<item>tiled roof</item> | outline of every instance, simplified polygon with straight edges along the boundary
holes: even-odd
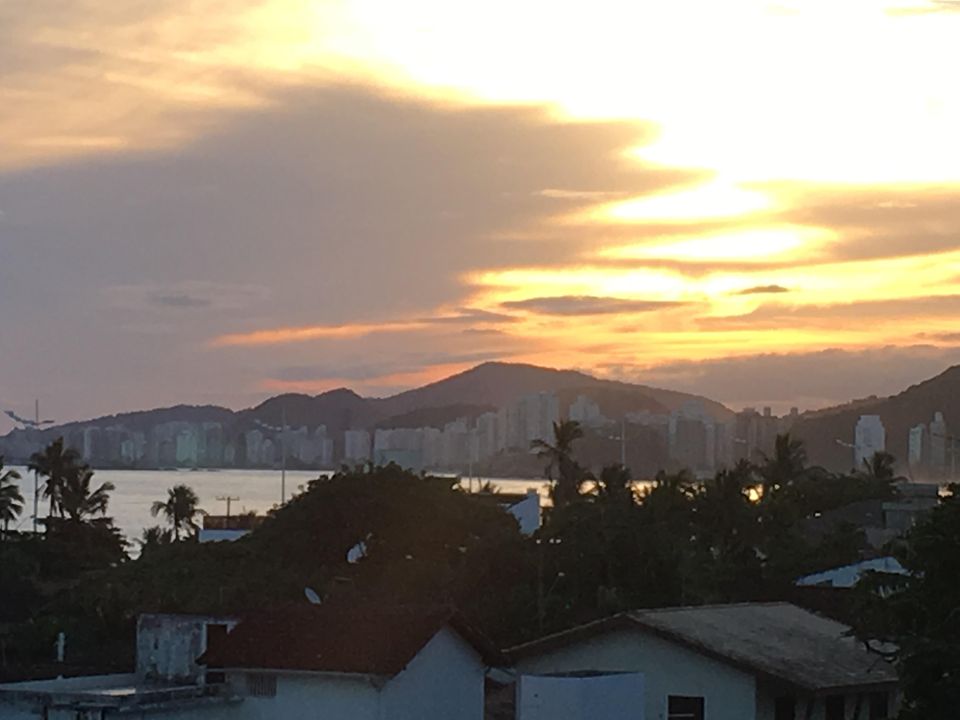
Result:
[[[478,651],[485,661],[491,664],[499,659],[498,653],[478,634],[472,630],[450,609],[442,607],[402,606],[387,607],[363,605],[350,607],[302,604],[259,614],[245,619],[219,643],[207,651],[200,661],[213,668],[239,668],[349,673],[390,676],[398,674],[443,627],[449,626]]]
[[[647,631],[749,672],[782,680],[801,688],[814,691],[895,683],[897,678],[894,668],[848,635],[849,627],[786,603],[745,603],[741,604],[643,610],[625,613],[513,648],[508,654],[516,658],[527,657],[575,643],[581,639],[624,628]]]

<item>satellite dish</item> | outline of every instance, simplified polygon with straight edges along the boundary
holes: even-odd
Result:
[[[367,555],[367,545],[362,541],[353,546],[350,550],[348,550],[346,558],[348,563],[355,564]]]
[[[315,590],[307,586],[304,590],[304,594],[309,602],[314,605],[319,605],[323,602],[320,597]]]

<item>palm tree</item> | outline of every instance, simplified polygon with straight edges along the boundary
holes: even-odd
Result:
[[[551,496],[555,507],[567,504],[578,497],[584,477],[583,471],[573,458],[573,443],[585,435],[578,421],[565,420],[553,423],[554,440],[552,444],[542,439],[533,440],[530,448],[536,450],[539,458],[548,460],[544,472],[547,478],[551,482]],[[556,470],[557,477],[553,478]]]
[[[89,466],[83,465],[71,469],[66,478],[60,492],[60,502],[61,510],[73,523],[82,523],[87,516],[99,514],[105,516],[109,499],[109,494],[116,488],[111,482],[105,482],[95,490],[91,491],[91,482],[94,472]]]
[[[205,514],[203,510],[198,508],[199,498],[190,486],[180,484],[169,489],[166,502],[158,501],[154,502],[151,508],[151,514],[155,517],[162,513],[172,527],[175,541],[179,541],[181,531],[185,529],[195,531],[199,528],[194,519],[199,515]]]
[[[863,463],[864,464],[863,475],[869,479],[888,483],[892,483],[900,479],[897,476],[895,471],[896,459],[892,454],[884,451],[879,451],[869,458],[864,458]]]
[[[598,498],[611,504],[619,506],[628,506],[633,504],[636,498],[631,474],[629,468],[617,464],[603,467],[599,476],[596,481],[596,492]]]
[[[10,522],[16,520],[23,510],[24,502],[18,486],[14,481],[22,479],[20,475],[16,470],[4,470],[4,458],[0,454],[0,520],[3,524],[3,535],[6,536]]]
[[[61,500],[62,490],[67,477],[76,470],[80,462],[80,455],[75,450],[64,447],[64,437],[59,437],[51,443],[41,452],[34,452],[28,463],[28,469],[38,476],[47,478],[43,491],[43,496],[50,499],[50,515],[62,515]]]
[[[168,544],[172,542],[172,534],[170,530],[157,526],[146,528],[142,531],[141,538],[136,542],[140,545],[141,555],[151,552],[159,546]]]
[[[800,479],[805,472],[807,459],[805,447],[802,441],[791,438],[790,433],[776,435],[774,453],[772,457],[765,457],[765,461],[761,468],[761,473],[764,482],[763,493],[764,499],[769,499],[772,493],[784,486],[790,485]]]

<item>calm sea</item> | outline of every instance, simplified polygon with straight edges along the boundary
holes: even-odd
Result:
[[[177,484],[187,484],[199,495],[201,508],[212,514],[223,515],[226,511],[226,502],[217,498],[232,496],[231,514],[252,511],[262,513],[279,504],[281,496],[281,474],[279,470],[161,470],[155,471],[97,470],[92,482],[94,489],[107,480],[117,488],[111,494],[108,513],[129,541],[139,539],[144,528],[162,523],[162,518],[151,517],[150,508],[153,502],[166,499],[167,490]],[[15,467],[22,477],[19,483],[25,502],[24,512],[11,529],[29,530],[32,524],[34,479],[23,467]],[[501,492],[524,492],[528,488],[535,488],[545,493],[544,480],[526,479],[490,479]],[[317,471],[286,471],[286,497],[304,489],[307,483],[321,474]],[[46,517],[44,501],[41,496],[39,516]],[[472,485],[475,490],[486,479],[473,479]],[[469,484],[464,480],[464,488]]]

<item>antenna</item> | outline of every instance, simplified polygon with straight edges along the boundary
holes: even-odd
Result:
[[[305,587],[304,592],[307,599],[311,604],[316,605],[320,605],[323,601],[316,591],[309,587]]]

